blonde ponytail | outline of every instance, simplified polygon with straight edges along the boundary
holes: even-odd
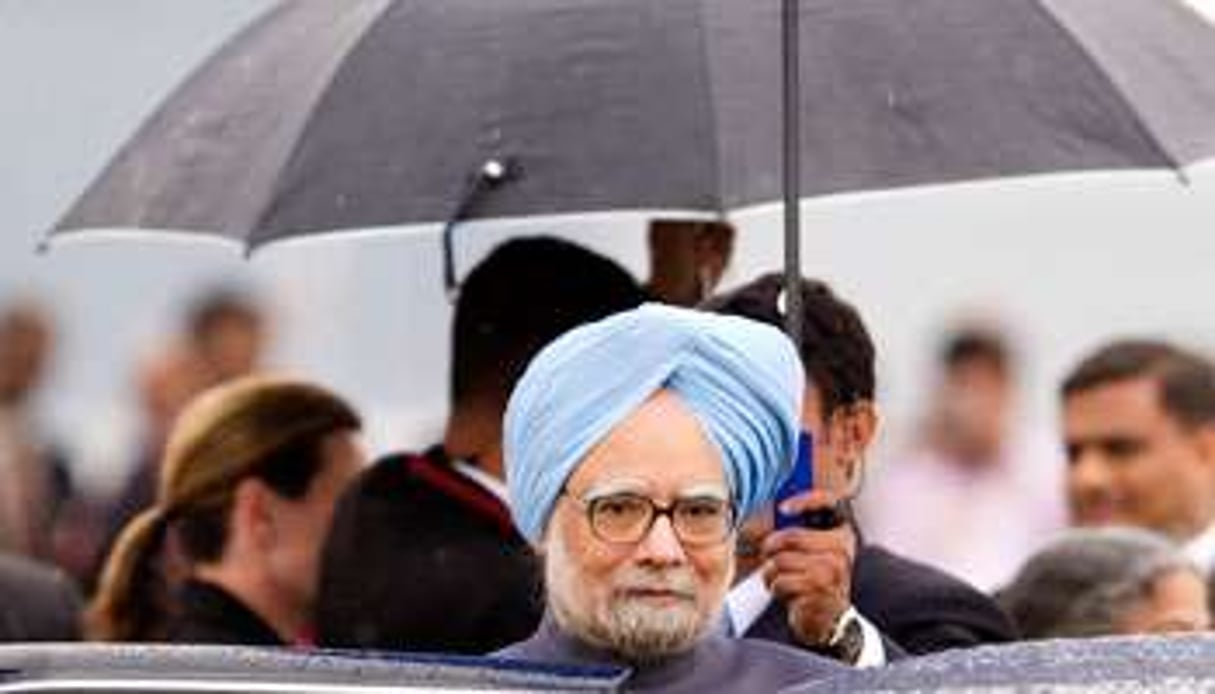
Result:
[[[168,515],[159,507],[153,507],[139,514],[124,526],[106,562],[98,589],[85,615],[85,633],[89,639],[108,641],[154,641],[163,637],[168,588],[159,559],[163,549],[168,527]]]

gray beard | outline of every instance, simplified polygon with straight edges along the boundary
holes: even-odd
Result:
[[[694,597],[659,610],[642,600],[622,595],[612,595],[607,605],[593,607],[589,612],[575,607],[578,592],[566,549],[560,540],[550,537],[545,564],[549,603],[555,619],[562,629],[590,645],[613,652],[629,662],[642,664],[658,662],[691,649],[707,630],[712,621],[700,616]],[[662,585],[695,595],[695,584],[689,569],[660,572],[636,569],[628,574],[628,585]]]
[[[610,641],[610,648],[632,662],[643,663],[653,663],[690,650],[700,638],[705,630],[693,605],[658,611],[640,601],[625,599],[614,600],[607,610],[607,619],[603,620],[605,635]]]

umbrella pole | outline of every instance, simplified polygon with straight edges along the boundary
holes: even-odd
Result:
[[[441,234],[443,259],[443,273],[445,290],[450,301],[454,302],[457,295],[460,283],[456,273],[454,255],[454,236],[456,227],[477,201],[482,193],[503,183],[516,172],[514,163],[508,159],[489,159],[483,163],[481,167],[471,178],[453,210],[444,224]]]
[[[799,60],[800,56],[799,37],[799,0],[782,0],[782,132],[784,240],[785,326],[788,335],[800,349],[802,334],[802,295],[800,291],[801,272],[800,263],[800,89]]]

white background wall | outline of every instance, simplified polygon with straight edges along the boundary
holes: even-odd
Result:
[[[183,298],[218,279],[234,279],[260,289],[278,315],[276,363],[323,380],[352,397],[369,412],[375,446],[425,442],[443,418],[447,309],[440,291],[438,243],[433,234],[351,237],[271,247],[247,263],[226,247],[168,242],[83,243],[64,246],[43,257],[30,252],[38,239],[171,86],[230,33],[269,4],[263,0],[0,0],[0,301],[24,291],[48,296],[63,327],[63,345],[44,406],[49,418],[79,450],[83,472],[100,482],[112,477],[131,429],[129,372],[133,359],[173,326]],[[880,344],[884,400],[895,432],[928,386],[927,369],[938,328],[960,310],[997,309],[1020,340],[1026,368],[1026,415],[1038,426],[1051,426],[1053,383],[1083,351],[1114,333],[1159,332],[1215,349],[1215,164],[1197,168],[1188,188],[1167,173],[1079,175],[823,199],[806,204],[803,262],[808,273],[826,277],[862,308]],[[745,214],[736,264],[726,283],[741,281],[780,264],[778,216],[771,209]],[[642,271],[641,223],[596,224],[582,239]],[[498,236],[471,226],[462,233],[464,269]],[[563,231],[562,224],[538,222],[509,231]],[[1213,13],[1215,1],[1192,0]]]

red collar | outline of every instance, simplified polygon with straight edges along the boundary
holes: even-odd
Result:
[[[457,470],[447,461],[444,455],[411,456],[406,462],[412,475],[473,510],[496,525],[503,536],[512,539],[518,536],[508,509],[494,494]]]

